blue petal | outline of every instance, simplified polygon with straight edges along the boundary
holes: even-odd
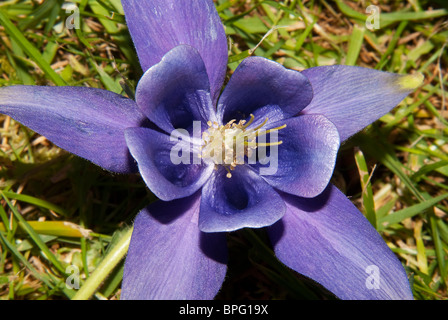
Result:
[[[146,118],[139,110],[134,101],[117,94],[105,90],[82,87],[51,87],[29,86],[0,87],[0,113],[8,115],[31,129],[44,136],[60,147],[74,154],[89,160],[105,169],[115,172],[130,172],[135,171],[136,167],[126,145],[123,131],[128,127],[137,127],[147,122]]]
[[[312,85],[314,93],[313,99],[303,112],[309,114],[320,114],[324,115],[335,124],[338,129],[342,142],[348,138],[387,113],[403,100],[407,95],[420,85],[423,78],[422,74],[410,75],[400,75],[361,67],[336,65],[338,66],[324,66],[307,69],[302,72],[308,78]]]
[[[218,114],[223,123],[226,123],[233,119],[241,120],[249,117],[251,113],[263,121],[267,118],[262,113],[276,108],[284,119],[297,114],[308,105],[312,98],[313,94],[311,85],[307,78],[299,72],[287,69],[275,62],[261,57],[249,57],[242,61],[235,71],[220,98],[218,104]],[[263,108],[266,111],[256,114],[258,110]]]
[[[266,129],[279,127],[286,124],[286,128],[274,132],[278,135],[273,141],[273,134],[261,135],[267,143],[271,142],[282,141],[282,145],[265,148],[261,147],[257,148],[259,160],[256,164],[252,165],[270,185],[282,191],[302,197],[314,197],[320,194],[327,186],[332,176],[339,147],[339,137],[337,129],[328,119],[320,115],[303,115],[268,125]],[[260,164],[260,161],[265,159],[269,162],[264,165]],[[263,150],[266,157],[261,156]]]
[[[233,231],[242,228],[248,227],[257,228],[267,226],[272,224],[279,220],[283,215],[285,210],[285,205],[278,193],[274,190],[254,172],[244,165],[239,165],[232,172],[232,178],[226,177],[227,171],[221,166],[212,175],[209,180],[204,186],[202,190],[202,199],[199,220],[199,228],[205,232],[216,232]]]
[[[313,199],[308,199],[287,195],[283,195],[287,208],[285,215],[280,221],[268,229],[275,251],[276,256],[287,266],[319,283],[331,291],[339,298],[360,300],[369,299],[413,299],[412,294],[405,270],[399,261],[377,232],[349,200],[336,188],[330,185],[328,189],[321,195]]]
[[[205,183],[213,170],[213,166],[203,164],[199,159],[194,157],[195,153],[195,145],[191,143],[187,136],[179,137],[179,139],[173,139],[166,134],[147,128],[128,128],[125,132],[125,136],[127,144],[132,155],[136,159],[141,174],[150,190],[159,198],[166,201],[181,198],[192,195]]]
[[[126,21],[138,54],[143,71],[158,63],[166,53],[175,47],[184,44],[189,45],[198,50],[205,64],[210,81],[212,100],[216,101],[225,77],[228,57],[225,31],[212,0],[122,0]]]
[[[227,254],[226,235],[222,233],[207,234],[199,231],[197,224],[200,200],[198,195],[169,202],[155,202],[140,212],[135,221],[130,245],[125,263],[121,300],[128,300],[135,299],[182,300],[213,299],[218,292],[224,280],[226,272]]]
[[[136,102],[143,112],[153,122],[161,129],[170,134],[175,129],[185,129],[192,133],[192,129],[193,121],[201,121],[203,129],[207,128],[206,122],[209,120],[216,121],[216,117],[210,96],[210,89],[207,75],[204,64],[197,50],[189,46],[183,45],[175,48],[168,52],[159,63],[148,70],[139,81],[136,92]]]

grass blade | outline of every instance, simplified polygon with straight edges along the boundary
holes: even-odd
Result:
[[[448,194],[444,194],[433,198],[419,203],[404,209],[395,212],[379,220],[378,223],[379,229],[384,229],[388,225],[396,223],[399,223],[405,219],[413,217],[421,213],[437,204],[448,197]]]
[[[32,59],[36,62],[36,63],[48,77],[52,81],[58,86],[62,86],[66,85],[65,81],[55,72],[42,56],[39,50],[36,49],[25,37],[22,33],[10,20],[4,12],[0,9],[0,23],[5,29],[8,34],[15,40],[27,54]]]
[[[53,254],[42,240],[40,237],[28,223],[11,203],[4,193],[0,189],[0,193],[3,198],[13,213],[14,217],[18,220],[20,227],[25,230],[35,243],[40,249],[48,260],[50,260],[53,265],[63,274],[65,274],[65,270],[59,261]]]
[[[352,34],[350,38],[349,46],[346,58],[345,64],[348,65],[355,65],[357,61],[363,42],[365,28],[357,25],[354,25]]]

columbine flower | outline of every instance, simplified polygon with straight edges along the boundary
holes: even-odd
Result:
[[[421,82],[421,76],[404,76],[357,67],[341,66],[315,67],[299,73],[263,58],[251,57],[241,62],[221,95],[227,61],[227,45],[223,26],[211,0],[122,0],[126,20],[145,74],[138,84],[135,101],[104,90],[79,87],[14,86],[0,89],[0,112],[11,116],[65,149],[113,172],[134,172],[136,159],[140,173],[151,191],[161,199],[141,211],[135,221],[133,234],[125,265],[122,294],[123,299],[211,299],[217,294],[225,277],[227,254],[225,232],[247,227],[267,227],[277,257],[289,267],[317,281],[342,299],[413,299],[403,266],[368,221],[340,191],[329,183],[334,167],[339,144],[392,109]],[[186,161],[173,162],[173,150],[182,151],[184,146],[192,147]],[[368,286],[369,270],[379,271],[379,286]],[[241,153],[226,153],[237,148],[233,140],[242,141]],[[277,157],[276,168],[269,168],[263,160],[273,159]],[[194,135],[198,128],[202,135]]]

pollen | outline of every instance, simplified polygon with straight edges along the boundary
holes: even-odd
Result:
[[[263,129],[269,119],[267,118],[260,124],[253,128],[249,128],[256,118],[251,113],[249,121],[243,120],[237,121],[235,118],[224,125],[219,125],[217,122],[207,121],[208,129],[202,133],[202,144],[200,157],[205,161],[212,161],[215,165],[215,169],[223,165],[227,172],[226,177],[231,178],[232,172],[237,166],[245,163],[245,159],[252,158],[256,155],[256,148],[263,147],[276,146],[282,144],[282,141],[258,142],[257,138],[275,131],[285,128],[287,124],[267,130]]]

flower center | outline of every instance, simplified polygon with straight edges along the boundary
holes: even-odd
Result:
[[[225,125],[220,125],[216,122],[207,121],[208,129],[202,133],[201,158],[206,161],[213,161],[216,169],[222,164],[227,171],[227,178],[233,177],[231,171],[235,169],[237,165],[245,164],[245,158],[247,158],[251,164],[256,162],[256,149],[260,147],[267,147],[282,144],[282,141],[272,141],[272,135],[270,142],[266,143],[257,138],[263,137],[269,133],[275,132],[286,127],[286,124],[278,127],[267,130],[262,129],[268,121],[268,117],[259,125],[253,128],[248,129],[255,119],[254,115],[250,114],[250,121],[240,120],[237,124],[235,119],[231,120]]]

